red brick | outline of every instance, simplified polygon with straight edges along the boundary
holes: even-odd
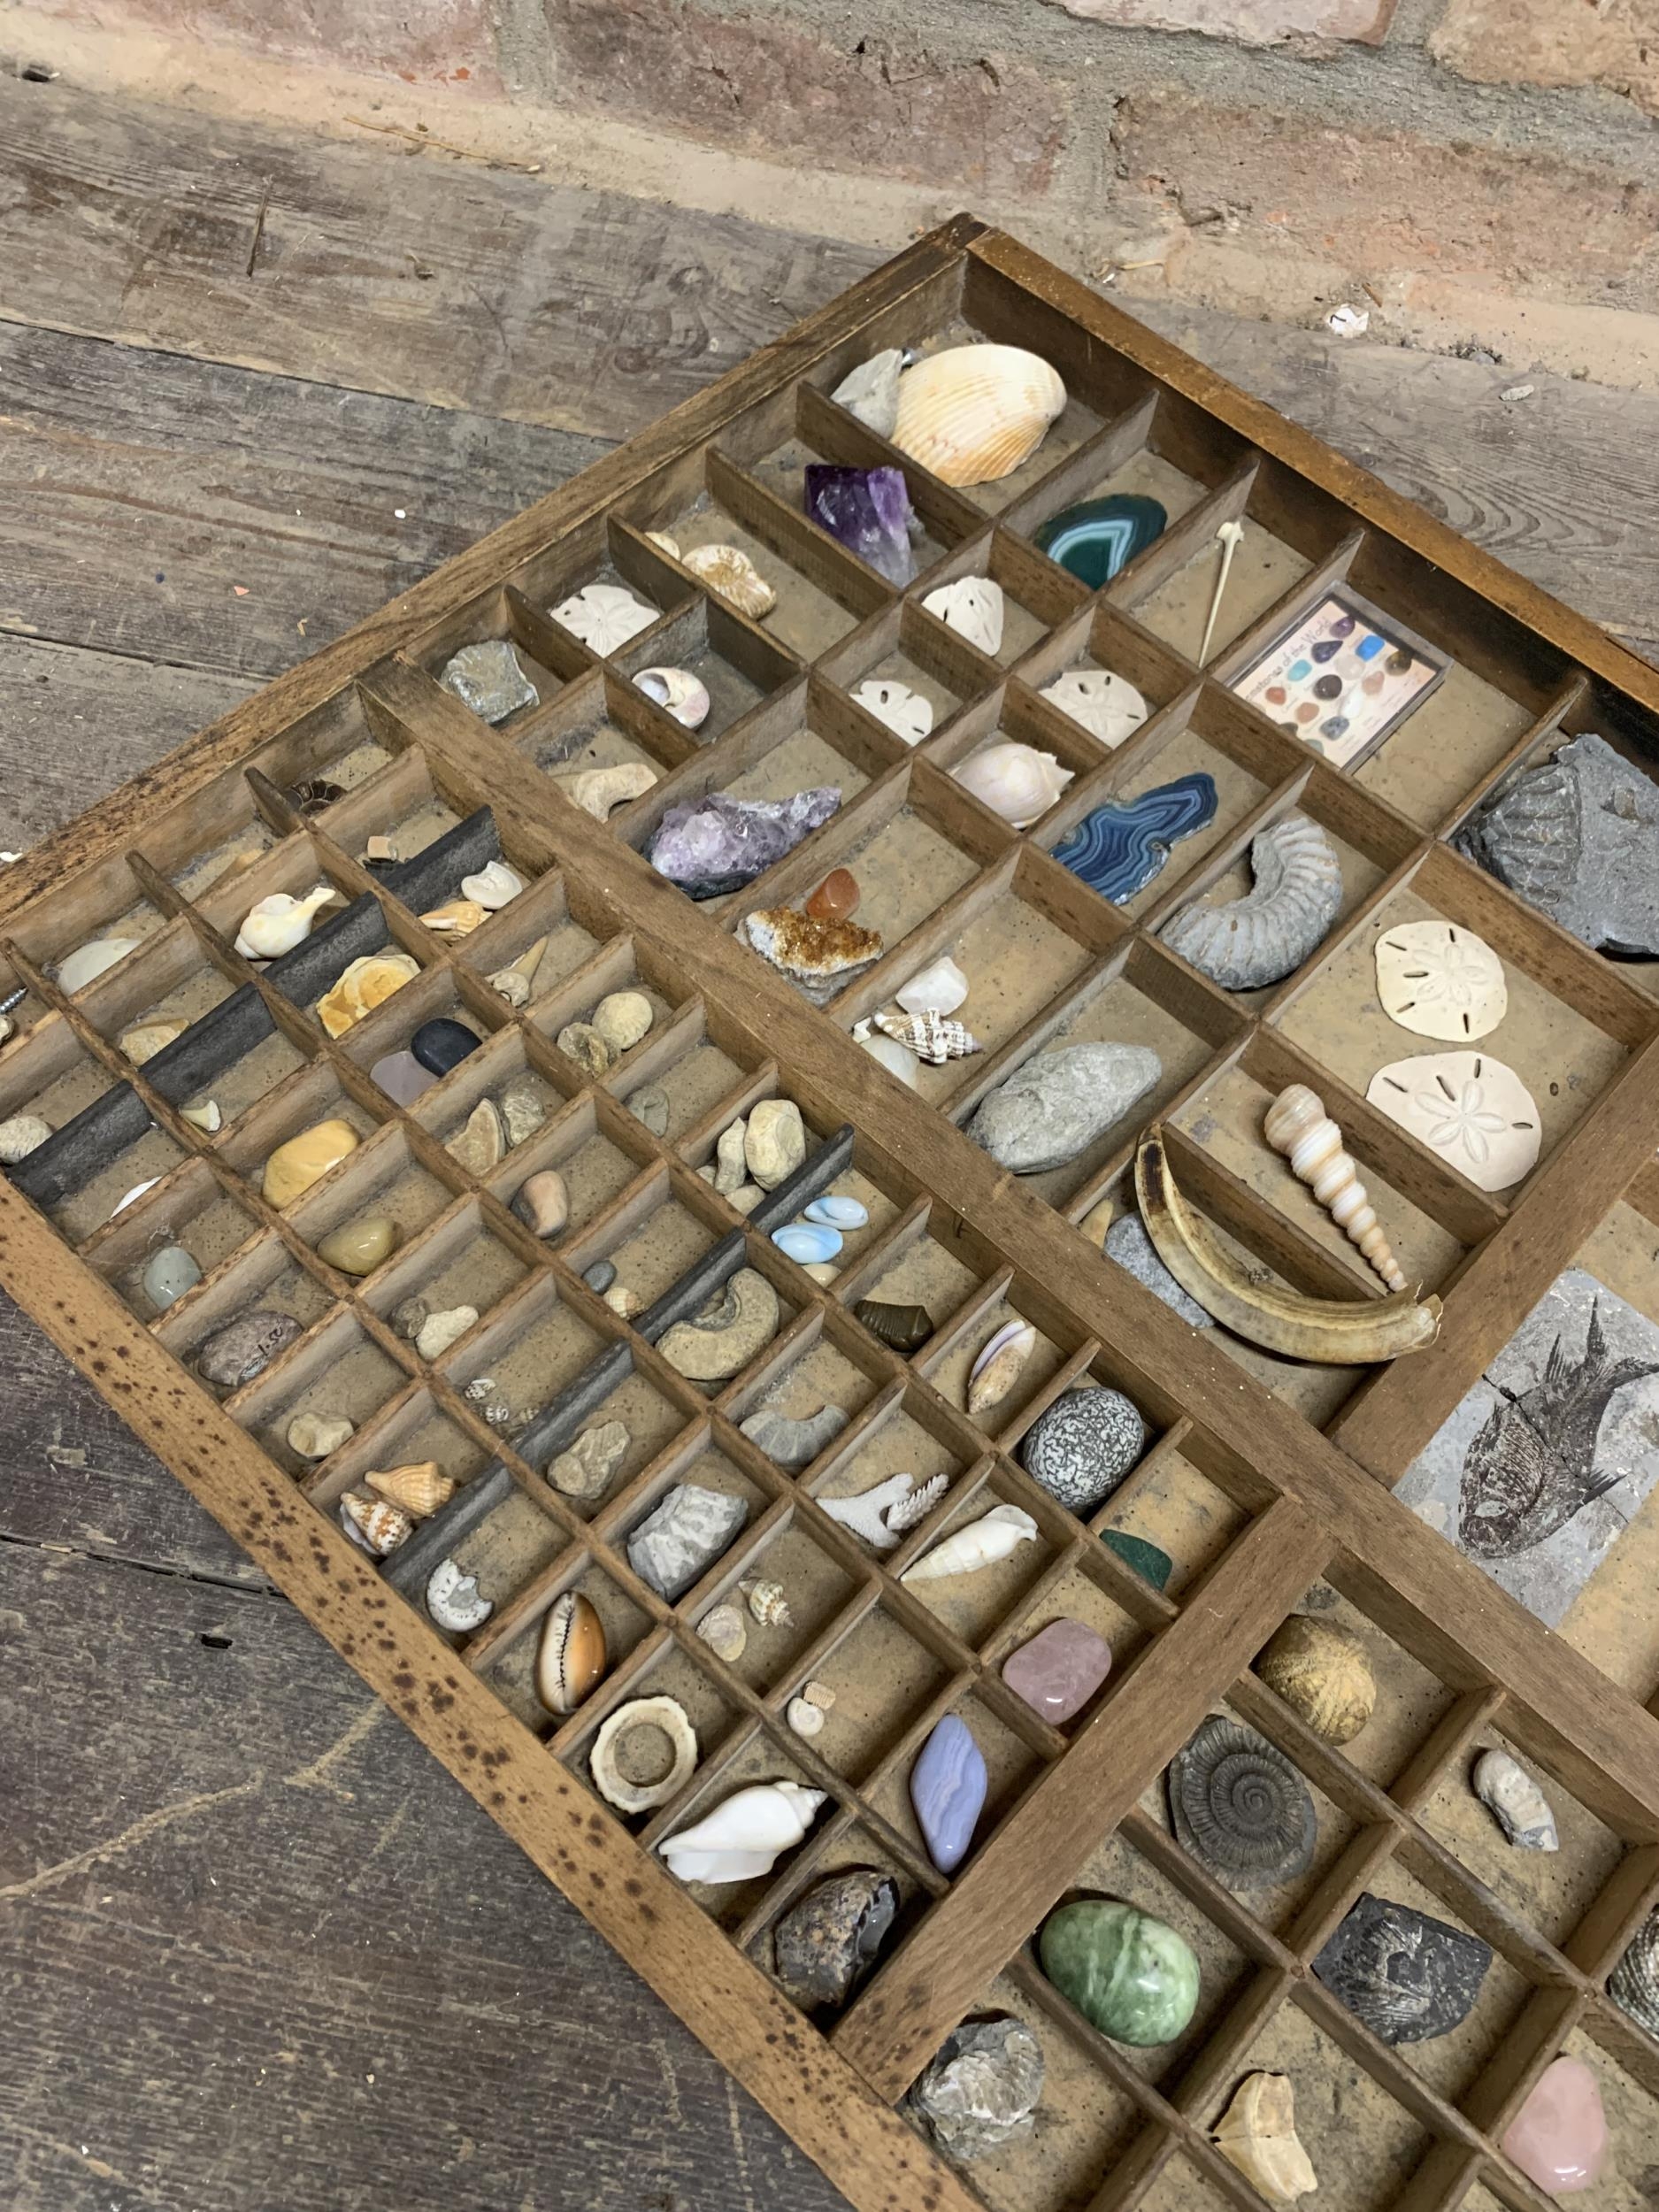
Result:
[[[1563,87],[1595,85],[1628,96],[1651,112],[1659,112],[1659,4],[1651,0],[1449,0],[1446,12],[1429,44],[1435,58],[1458,73],[1479,81]]]
[[[326,66],[329,64],[422,83],[441,80],[481,90],[499,90],[488,0],[36,0],[44,12],[108,30],[138,28]]]
[[[1301,44],[1333,40],[1380,43],[1394,10],[1395,0],[1059,0],[1070,13],[1110,24],[1178,32],[1195,32],[1252,45]]]
[[[1025,64],[995,52],[974,63],[954,62],[849,30],[844,45],[774,19],[718,16],[678,0],[545,0],[559,84],[614,118],[774,159],[794,157],[815,166],[928,183],[964,204],[978,192],[1034,196],[1046,190],[1067,130],[1064,94]]]

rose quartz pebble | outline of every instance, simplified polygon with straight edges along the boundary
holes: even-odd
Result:
[[[833,921],[849,918],[858,906],[860,893],[856,880],[850,872],[839,867],[828,875],[806,901],[806,912],[815,918]]]
[[[1599,2085],[1591,2070],[1576,2058],[1563,2055],[1548,2066],[1502,2139],[1502,2147],[1517,2166],[1545,2192],[1560,2197],[1594,2187],[1601,2175],[1607,2148],[1608,2131]]]
[[[1063,1723],[1081,1709],[1106,1678],[1112,1663],[1110,1647],[1095,1632],[1076,1619],[1062,1618],[1049,1624],[1006,1659],[1002,1673],[1007,1685],[1051,1725]]]

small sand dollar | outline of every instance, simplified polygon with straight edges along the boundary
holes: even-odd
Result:
[[[1514,1071],[1488,1054],[1463,1051],[1415,1056],[1381,1067],[1370,1080],[1366,1098],[1483,1190],[1500,1191],[1522,1180],[1537,1163],[1542,1140],[1537,1102]]]
[[[1496,1028],[1507,1014],[1507,989],[1502,960],[1485,941],[1460,926],[1437,918],[1402,924],[1384,931],[1375,948],[1379,998],[1389,1018],[1413,1033],[1458,1043],[1471,1042]]]

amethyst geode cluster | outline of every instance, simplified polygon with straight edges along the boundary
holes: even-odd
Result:
[[[783,857],[839,809],[841,797],[839,787],[821,787],[800,792],[784,801],[743,801],[718,791],[669,808],[647,849],[647,856],[657,872],[697,900],[717,897],[747,885]]]
[[[834,538],[896,588],[907,586],[916,573],[910,534],[914,517],[904,478],[900,470],[887,465],[868,470],[824,464],[809,464],[805,470],[805,505],[807,513]]]

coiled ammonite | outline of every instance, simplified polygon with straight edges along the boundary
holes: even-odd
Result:
[[[1311,1795],[1293,1763],[1257,1733],[1227,1718],[1211,1715],[1201,1725],[1168,1768],[1168,1796],[1174,1831],[1179,1842],[1233,1889],[1269,1886],[1292,1879],[1309,1867],[1317,1838],[1317,1816]]]

